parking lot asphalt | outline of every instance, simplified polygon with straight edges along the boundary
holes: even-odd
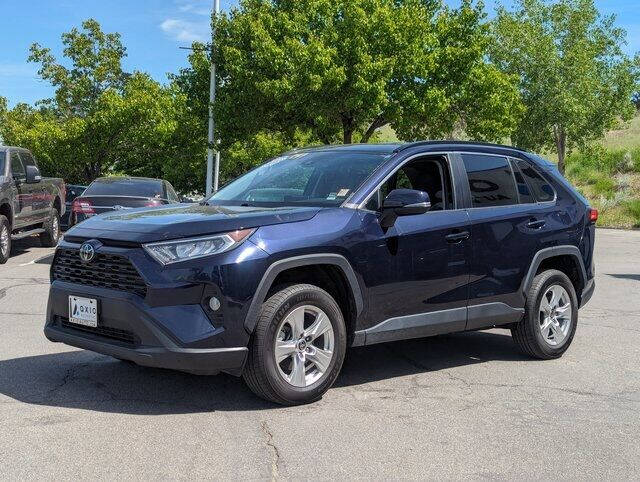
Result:
[[[39,247],[37,238],[15,242],[13,258],[0,267],[0,473],[3,479],[226,479],[347,478],[370,479],[637,479],[640,468],[640,231],[599,230],[596,237],[597,289],[590,303],[581,311],[577,334],[569,351],[559,360],[535,361],[518,354],[507,330],[489,330],[351,349],[336,385],[316,404],[291,408],[277,407],[255,398],[239,379],[230,376],[202,377],[143,367],[47,341],[42,333],[53,250]]]

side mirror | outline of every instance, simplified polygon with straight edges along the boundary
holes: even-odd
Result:
[[[429,196],[426,192],[408,189],[395,189],[389,193],[383,202],[380,223],[383,228],[387,229],[394,224],[397,217],[402,216],[424,214],[430,209],[431,205]]]
[[[25,165],[26,171],[26,183],[31,184],[40,182],[42,178],[39,169],[35,166],[31,165],[27,165],[26,167]]]

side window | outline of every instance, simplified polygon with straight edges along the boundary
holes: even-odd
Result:
[[[506,158],[498,156],[473,154],[463,154],[462,156],[468,178],[472,199],[472,207],[488,207],[518,204],[515,182],[511,169]]]
[[[166,182],[167,199],[172,202],[179,202],[179,199],[174,189],[170,183]]]
[[[20,153],[20,157],[24,166],[30,166],[28,165],[34,166],[36,165],[34,160],[31,154],[24,151]]]
[[[553,201],[555,197],[555,192],[552,186],[527,162],[523,160],[518,160],[518,166],[527,182],[531,188],[536,199],[540,202]]]
[[[402,168],[397,172],[396,177],[396,184],[395,189],[415,189],[406,173],[405,168]]]
[[[26,177],[25,169],[23,165],[17,152],[13,151],[15,152],[11,152],[11,171],[14,178],[19,179],[25,179]]]
[[[524,178],[519,168],[515,159],[511,159],[510,161],[516,183],[518,194],[520,204],[527,204],[536,202],[531,192],[529,187]]]
[[[391,176],[371,198],[365,207],[370,210],[376,211],[380,209],[381,204],[386,196],[394,189],[412,189],[427,192],[431,201],[431,211],[453,209],[453,196],[451,179],[446,158],[442,156],[432,156],[415,159],[402,166],[395,174]]]

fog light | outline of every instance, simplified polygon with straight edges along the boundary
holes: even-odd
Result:
[[[210,308],[212,311],[216,311],[219,309],[221,305],[219,300],[215,297],[211,297],[209,300],[209,304]]]

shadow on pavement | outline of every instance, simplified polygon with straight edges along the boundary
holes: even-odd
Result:
[[[609,274],[607,275],[618,279],[627,279],[631,280],[640,281],[640,274]]]
[[[205,377],[167,370],[141,367],[87,351],[74,351],[4,360],[0,361],[0,393],[14,400],[31,404],[90,410],[102,412],[153,415],[207,412],[219,410],[227,411],[259,410],[277,407],[254,396],[239,378],[223,375]],[[425,373],[493,360],[523,360],[508,335],[491,332],[468,333],[391,343],[350,349],[336,387],[355,386],[370,382],[419,373]]]
[[[54,256],[54,253],[51,253],[51,254],[44,256],[41,258],[36,259],[34,262],[36,264],[43,264],[50,265],[53,260]]]
[[[11,251],[10,255],[13,257],[23,254],[27,252],[32,248],[41,248],[42,246],[38,237],[39,236],[30,236],[25,238],[13,241],[11,244]]]

